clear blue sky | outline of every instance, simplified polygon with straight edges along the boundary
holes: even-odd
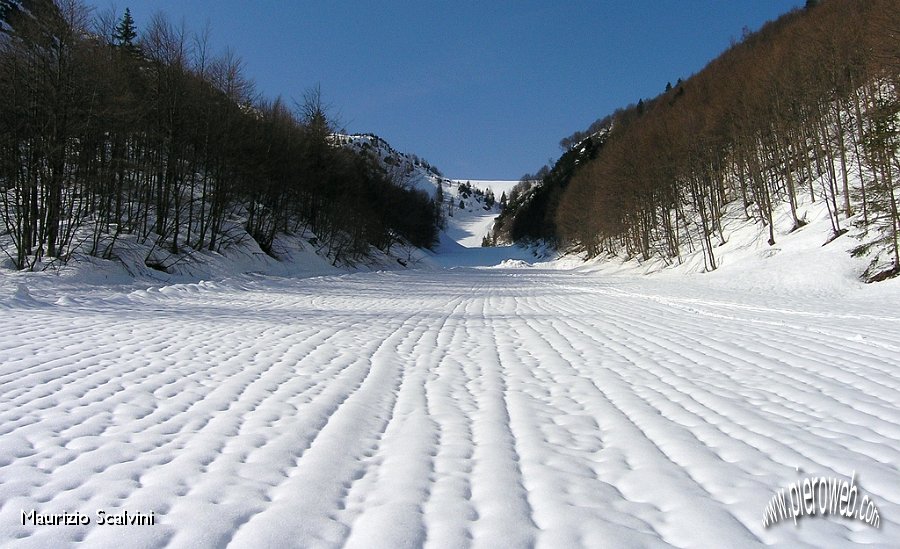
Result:
[[[454,179],[517,179],[561,155],[558,141],[619,107],[659,94],[667,83],[695,73],[738,38],[745,27],[756,31],[763,23],[804,4],[804,0],[720,0],[468,1],[444,1],[188,0],[91,0],[87,4],[102,9],[129,7],[140,29],[157,10],[198,33],[209,24],[213,49],[219,53],[229,46],[245,63],[246,73],[265,97],[301,98],[304,91],[318,84],[342,126],[352,133],[376,132],[401,151],[419,154]]]

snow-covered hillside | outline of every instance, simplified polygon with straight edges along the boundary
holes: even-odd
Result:
[[[335,140],[340,144],[368,154],[399,184],[418,189],[435,198],[440,197],[447,224],[441,239],[441,245],[457,243],[470,248],[481,246],[482,240],[490,231],[501,210],[500,203],[501,195],[509,193],[518,181],[494,180],[472,180],[448,179],[437,169],[424,160],[414,155],[397,151],[383,139],[371,134],[355,135],[336,135]],[[494,200],[486,200],[485,195],[489,190]],[[442,188],[438,196],[438,186]]]
[[[465,246],[472,247],[481,246],[483,238],[490,233],[496,218],[501,210],[499,202],[503,194],[509,195],[510,191],[519,182],[515,181],[479,180],[454,180],[452,183],[456,191],[456,199],[454,203],[457,207],[460,201],[459,194],[459,185],[469,185],[484,192],[491,191],[497,203],[486,209],[483,196],[474,195],[468,200],[464,200],[466,207],[461,209],[457,208],[453,218],[449,220],[447,232],[450,237]]]

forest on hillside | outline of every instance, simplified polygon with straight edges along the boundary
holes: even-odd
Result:
[[[195,250],[223,251],[238,238],[253,237],[264,251],[277,257],[273,244],[278,233],[305,234],[336,263],[351,263],[365,257],[372,246],[385,250],[399,240],[427,248],[436,240],[439,210],[428,195],[403,186],[370,157],[335,143],[333,123],[316,87],[294,102],[260,97],[235,54],[212,55],[206,34],[193,34],[159,16],[139,28],[128,12],[94,14],[77,0],[0,0],[0,185],[0,244],[7,264],[19,270],[67,261],[77,252],[113,260],[126,239],[147,245],[146,264],[164,270],[180,255]]]
[[[721,225],[726,211],[740,208],[744,217],[766,226],[770,246],[777,240],[772,213],[781,206],[789,208],[795,230],[806,223],[798,206],[805,201],[826,201],[835,238],[856,224],[864,238],[858,252],[877,256],[865,277],[875,279],[900,273],[898,196],[900,181],[900,0],[827,0],[813,1],[746,35],[696,75],[668,86],[664,93],[615,112],[560,143],[567,151],[553,168],[525,178],[494,230],[493,241],[552,240],[562,249],[595,256],[622,252],[644,260],[656,255],[677,263],[684,253],[702,249],[707,270],[717,268],[716,248],[728,238]]]

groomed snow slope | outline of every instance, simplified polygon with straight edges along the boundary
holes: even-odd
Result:
[[[319,547],[637,547],[669,544],[684,547],[748,546],[777,543],[793,547],[896,543],[900,517],[900,318],[897,285],[847,290],[837,304],[796,288],[757,295],[703,278],[612,276],[537,268],[520,261],[519,267],[360,274],[302,279],[251,277],[137,290],[82,286],[4,286],[0,316],[0,546],[59,547],[80,542],[89,547]],[[855,470],[860,493],[869,495],[880,511],[881,529],[835,517],[809,518],[762,528],[763,509],[776,490],[806,475],[848,477]],[[23,526],[22,510],[48,514],[79,511],[91,517],[91,526]],[[156,526],[99,526],[96,510],[155,513]]]

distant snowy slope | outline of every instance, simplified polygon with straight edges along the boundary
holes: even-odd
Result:
[[[373,134],[338,134],[333,137],[339,144],[368,155],[390,175],[395,183],[421,190],[430,196],[434,195],[438,182],[442,181],[446,184],[450,181],[443,177],[438,169],[416,155],[396,150],[384,139]]]
[[[489,234],[497,217],[501,211],[499,202],[504,192],[508,197],[510,190],[519,182],[513,181],[475,180],[455,180],[451,183],[455,186],[458,197],[460,184],[469,184],[474,188],[484,191],[490,190],[493,194],[497,203],[490,208],[486,209],[482,197],[474,196],[471,200],[465,201],[468,207],[461,209],[457,208],[448,228],[448,233],[465,247],[481,247],[483,237]],[[458,207],[459,198],[456,202]]]
[[[372,134],[340,134],[333,137],[341,144],[367,154],[387,172],[397,184],[417,189],[434,198],[438,198],[438,186],[442,187],[441,208],[445,215],[447,223],[442,241],[450,240],[469,248],[480,247],[483,239],[489,233],[500,210],[499,202],[504,192],[507,196],[517,181],[495,180],[455,180],[444,177],[439,169],[415,155],[398,151],[382,138]],[[494,196],[492,201],[485,199],[488,191]]]

